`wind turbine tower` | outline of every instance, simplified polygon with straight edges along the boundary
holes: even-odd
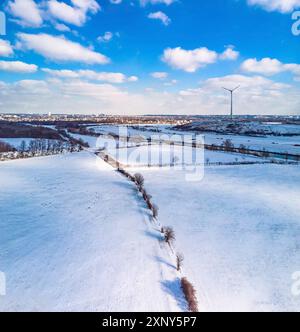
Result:
[[[240,88],[240,86],[237,86],[237,87],[233,89],[223,88],[225,90],[229,92],[230,92],[231,96],[231,113],[230,111],[231,120],[233,120],[233,94],[236,90]]]

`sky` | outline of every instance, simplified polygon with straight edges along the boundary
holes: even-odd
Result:
[[[230,95],[222,87],[231,88],[240,86],[235,95],[234,106],[235,114],[259,114],[300,115],[300,0],[56,0],[5,0],[0,7],[0,11],[6,15],[6,34],[0,35],[0,113],[73,113],[134,115],[139,114],[196,114],[221,115],[230,113]]]

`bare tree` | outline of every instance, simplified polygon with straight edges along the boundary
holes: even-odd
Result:
[[[176,258],[177,271],[180,271],[183,264],[184,258],[183,254],[179,253],[177,253]]]
[[[192,312],[198,312],[198,303],[196,295],[196,291],[194,287],[187,279],[188,278],[182,278],[181,281],[181,287],[182,289],[188,304],[188,309]]]
[[[223,143],[223,145],[226,151],[229,151],[234,148],[234,145],[231,139],[226,139]]]
[[[164,231],[165,239],[166,242],[170,245],[174,242],[176,238],[175,233],[172,227],[166,227]]]
[[[157,205],[153,204],[152,207],[153,216],[156,220],[158,216],[158,213],[159,209]]]
[[[247,149],[247,148],[244,144],[240,144],[239,148],[239,152],[241,153],[245,153]]]
[[[144,177],[139,173],[138,173],[134,175],[135,179],[136,182],[138,186],[143,187],[144,183]]]
[[[23,140],[20,145],[19,150],[21,154],[21,156],[24,156],[24,154],[26,150],[26,142]]]

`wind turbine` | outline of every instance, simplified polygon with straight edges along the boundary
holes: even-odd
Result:
[[[236,90],[240,88],[240,86],[235,87],[237,88],[231,89],[230,89],[223,87],[223,89],[229,92],[230,92],[231,96],[231,111],[230,115],[232,120],[233,118],[233,94]]]

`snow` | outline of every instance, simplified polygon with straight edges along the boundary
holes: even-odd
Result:
[[[92,136],[82,135],[78,134],[74,134],[69,132],[68,134],[76,139],[82,139],[83,141],[88,143],[91,148],[94,147],[96,147],[97,143],[97,139],[99,138]]]
[[[152,222],[142,200],[138,196],[134,186],[95,155],[85,151],[80,153],[5,162],[0,164],[0,271],[5,272],[7,283],[6,296],[0,296],[0,311],[181,311],[186,309],[179,286],[178,276],[174,266],[174,259],[164,244],[158,240],[162,237]]]
[[[166,226],[173,226],[177,237],[176,248],[185,255],[184,267],[185,273],[195,286],[198,296],[200,311],[300,311],[300,298],[294,297],[291,292],[292,282],[292,274],[300,269],[300,249],[299,245],[300,231],[300,175],[299,166],[275,165],[253,165],[251,166],[226,166],[206,168],[204,179],[200,182],[187,182],[184,171],[168,170],[143,170],[146,190],[153,196],[153,200],[159,207],[160,221]]]
[[[5,142],[9,144],[15,148],[18,149],[23,141],[25,141],[27,147],[29,145],[30,141],[35,140],[34,138],[0,138],[0,141]]]
[[[232,153],[213,151],[197,148],[176,146],[172,147],[166,144],[159,145],[157,145],[134,147],[117,149],[108,149],[108,153],[115,159],[124,165],[129,167],[132,166],[146,166],[150,164],[153,165],[170,165],[176,159],[175,165],[180,165],[184,164],[193,165],[196,161],[196,164],[203,164],[209,161],[209,163],[221,163],[254,162],[266,162],[265,159],[256,157],[248,156],[236,153]]]
[[[228,139],[232,140],[232,141],[237,148],[242,144],[251,149],[263,151],[264,147],[267,151],[296,154],[300,155],[300,136],[247,136],[243,135],[221,134],[206,132],[197,133],[203,136],[205,144],[211,144],[222,145],[223,142]],[[182,141],[182,135],[190,136],[194,135],[193,131],[181,131],[173,130],[171,126],[163,125],[154,128],[162,132],[160,133],[156,133],[150,130],[153,130],[153,126],[141,126],[139,130],[129,127],[131,126],[125,127],[130,136],[137,136],[139,135],[146,138],[160,134],[179,135],[177,139],[173,136],[173,140]],[[91,127],[98,133],[110,133],[119,134],[120,128],[125,128],[122,126],[102,125],[104,126],[99,126]],[[292,127],[296,131],[295,126],[300,130],[300,126],[280,125],[280,128]],[[281,131],[286,133],[288,129]]]
[[[209,133],[204,133],[204,139],[206,144],[214,144],[221,145],[226,139],[230,139],[237,148],[242,144],[251,149],[263,151],[264,147],[267,151],[276,152],[296,154],[300,155],[300,136],[284,137],[276,137],[272,136],[262,137],[256,137],[237,135],[224,135]]]
[[[116,156],[115,140],[104,136],[96,137],[71,134],[90,143],[91,149],[80,153],[12,161],[0,163],[0,270],[7,275],[7,295],[0,297],[0,311],[186,311],[179,283],[180,274],[176,272],[174,254],[161,240],[160,224],[174,227],[177,239],[175,251],[182,252],[185,256],[183,273],[194,285],[197,291],[200,311],[300,311],[300,299],[291,294],[293,272],[300,270],[300,177],[299,166],[291,165],[211,166],[198,168],[205,171],[204,179],[194,182],[187,181],[186,172],[177,168],[154,168],[140,167],[148,164],[148,146],[123,148],[127,143],[122,141]],[[122,163],[130,163],[129,171],[144,173],[146,191],[153,196],[153,202],[159,206],[159,223],[155,224],[133,185],[91,152],[103,146]],[[299,152],[299,137],[253,137],[206,133],[204,142],[221,144],[223,140],[230,138],[237,147],[240,143],[261,150]],[[209,159],[209,163],[262,162],[266,159],[232,153],[193,149],[202,164]],[[169,163],[174,155],[181,161],[181,147],[175,146],[172,154],[170,145],[152,145],[151,165]],[[156,135],[152,132],[128,128],[130,135]],[[174,132],[167,126],[161,126],[164,132],[191,135],[191,132]],[[104,132],[118,133],[117,126],[105,126]]]

